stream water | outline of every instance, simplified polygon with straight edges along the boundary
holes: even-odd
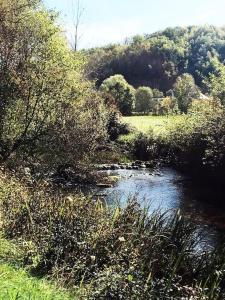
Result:
[[[190,218],[202,228],[205,234],[206,239],[210,241],[210,243],[214,243],[224,235],[225,231],[225,207],[223,203],[225,203],[225,195],[221,192],[212,190],[207,186],[196,186],[190,178],[171,168],[162,168],[156,171],[152,171],[148,169],[130,170],[113,170],[103,171],[110,176],[118,176],[119,178],[117,182],[110,188],[93,188],[90,192],[95,194],[96,196],[104,198],[110,205],[118,201],[120,202],[122,206],[126,204],[128,198],[136,197],[136,198],[143,206],[148,205],[150,206],[150,212],[160,208],[161,211],[174,210],[180,209],[183,214]]]

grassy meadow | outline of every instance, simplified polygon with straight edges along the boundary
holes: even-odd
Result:
[[[123,117],[122,120],[125,123],[129,124],[134,130],[134,132],[129,134],[130,135],[124,135],[120,137],[120,140],[132,140],[137,132],[148,133],[148,131],[153,130],[154,135],[162,134],[166,131],[166,127],[171,124],[174,123],[181,118],[183,117],[179,115],[172,116],[174,115],[169,115],[171,116],[133,116]]]

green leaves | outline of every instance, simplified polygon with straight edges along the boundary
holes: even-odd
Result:
[[[176,82],[174,85],[174,95],[176,98],[178,102],[178,106],[181,112],[187,113],[188,107],[193,99],[197,99],[198,98],[200,94],[198,89],[196,85],[195,84],[194,78],[189,74],[185,74],[187,73],[184,74],[177,78]]]
[[[135,111],[144,113],[148,113],[153,110],[155,104],[153,99],[153,93],[151,88],[147,87],[140,87],[136,90],[135,97],[136,98],[135,105]]]
[[[134,88],[126,82],[125,78],[121,75],[114,75],[105,80],[102,84],[100,88],[100,90],[106,93],[109,93],[114,99],[118,107],[118,108],[123,115],[130,115],[132,111],[134,104],[135,97],[134,94]]]
[[[225,68],[224,64],[220,62],[218,58],[214,58],[212,61],[212,63],[214,67],[214,71],[212,74],[211,72],[208,79],[207,77],[204,81],[204,82],[208,88],[209,91],[212,96],[213,97],[218,100],[220,100],[223,105],[225,104]]]
[[[65,163],[74,163],[75,159],[79,160],[88,157],[105,134],[105,115],[103,102],[94,89],[92,83],[88,82],[84,76],[84,67],[86,59],[83,53],[75,53],[69,48],[65,38],[56,22],[56,14],[45,10],[42,5],[31,5],[29,0],[17,0],[0,2],[0,16],[3,24],[0,30],[0,113],[0,160],[6,161],[13,156],[21,163],[24,159],[34,157],[35,162],[46,160],[54,165]]]

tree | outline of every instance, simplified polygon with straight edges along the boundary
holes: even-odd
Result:
[[[84,59],[81,53],[73,53],[69,48],[58,26],[55,25],[55,14],[47,12],[38,1],[24,0],[14,0],[10,1],[1,1],[0,6],[0,17],[1,21],[0,34],[0,109],[0,160],[5,161],[15,154],[20,153],[23,157],[37,154],[39,150],[43,154],[48,147],[50,141],[54,140],[53,133],[56,137],[59,131],[61,138],[66,135],[68,143],[70,134],[70,143],[73,143],[73,153],[88,153],[87,141],[94,144],[86,133],[89,129],[92,137],[99,139],[99,134],[89,127],[93,118],[100,134],[103,113],[98,112],[100,101],[96,95],[91,94],[92,85],[83,79],[83,71]],[[90,111],[84,112],[86,105],[90,98],[94,99],[96,114]],[[78,145],[87,143],[83,149]],[[53,142],[54,148],[58,150],[57,144]],[[63,145],[63,140],[58,144]],[[69,144],[64,143],[65,147]]]
[[[79,0],[72,0],[72,9],[73,17],[72,15],[73,20],[74,30],[73,42],[72,47],[74,51],[77,51],[78,47],[78,44],[80,36],[79,29],[80,29],[81,21],[83,14],[84,10],[82,6],[81,5],[81,1]]]
[[[105,80],[102,84],[100,88],[101,91],[111,94],[115,100],[116,104],[117,104],[118,108],[123,115],[131,115],[133,109],[135,98],[135,92],[134,88],[131,85],[130,86],[122,75],[114,75]]]
[[[153,108],[154,107],[153,94],[151,88],[147,87],[140,87],[136,90],[135,97],[136,98],[135,105],[135,109],[137,112],[141,112],[146,114],[150,112]]]
[[[179,111],[177,102],[176,98],[170,97],[169,96],[165,97],[161,102],[160,105],[160,109],[159,109],[161,114],[167,114],[165,115],[172,114],[177,114]]]
[[[180,76],[177,79],[174,85],[174,95],[176,98],[178,102],[178,108],[179,108],[181,112],[186,113],[189,105],[194,98],[198,98],[199,96],[199,91],[195,83],[193,76],[189,74],[185,73]]]
[[[90,57],[89,69],[94,70],[89,73],[92,79],[97,79],[98,86],[107,78],[115,74],[120,74],[124,76],[131,85],[136,86],[147,86],[158,89],[164,93],[172,88],[178,76],[184,73],[190,73],[194,78],[196,83],[200,88],[204,88],[203,79],[208,77],[209,73],[214,73],[215,69],[211,63],[211,59],[216,56],[220,62],[225,62],[225,28],[212,26],[189,26],[185,27],[166,28],[166,30],[141,36],[137,36],[127,41],[126,44],[116,45],[88,50]]]
[[[164,96],[163,92],[162,92],[157,89],[153,89],[152,91],[153,95],[153,98],[163,98]]]
[[[215,70],[214,73],[210,73],[210,75],[208,79],[205,79],[205,83],[208,88],[209,93],[216,99],[219,99],[224,106],[225,104],[225,66],[216,58],[215,57],[212,61]]]

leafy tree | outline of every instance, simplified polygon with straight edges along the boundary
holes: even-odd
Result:
[[[152,110],[154,106],[153,95],[151,88],[147,87],[140,87],[136,90],[135,97],[136,98],[135,105],[135,110],[138,112],[148,113]]]
[[[86,134],[92,123],[91,118],[95,121],[95,127],[99,125],[98,131],[101,132],[101,115],[96,111],[96,115],[89,110],[85,112],[83,108],[87,107],[86,103],[90,97],[97,99],[95,95],[91,95],[92,86],[83,79],[82,71],[84,64],[84,58],[82,54],[71,52],[59,28],[55,23],[56,15],[45,10],[39,1],[23,0],[14,0],[10,1],[1,1],[0,6],[0,16],[1,20],[0,37],[1,42],[0,47],[0,144],[0,160],[5,161],[14,154],[19,153],[23,156],[35,156],[39,150],[42,156],[54,139],[52,135],[61,136],[60,147],[54,142],[53,148],[58,150],[62,145],[63,137],[71,133],[70,146],[73,141],[73,153],[84,153],[78,143],[86,143],[85,152],[88,153],[87,148],[88,139]],[[96,110],[99,105],[100,101],[95,100]],[[96,133],[92,131],[92,137]],[[73,136],[77,134],[77,139]],[[65,147],[69,144],[64,143]]]
[[[160,104],[160,114],[167,114],[165,115],[172,114],[177,114],[179,112],[178,105],[176,98],[170,97],[165,97]]]
[[[189,105],[194,98],[198,98],[199,94],[199,91],[196,85],[195,84],[194,78],[189,74],[187,74],[185,73],[177,78],[176,82],[174,85],[174,95],[176,98],[178,102],[178,106],[181,112],[182,112],[186,113]]]
[[[215,98],[220,100],[222,104],[224,104],[225,106],[225,66],[221,63],[219,61],[216,57],[215,59],[214,57],[213,62],[215,69],[214,73],[210,73],[210,75],[208,79],[205,79],[205,84],[206,84],[211,95]]]
[[[131,115],[133,108],[135,98],[134,91],[135,91],[133,87],[126,82],[125,78],[121,75],[114,75],[105,80],[102,84],[100,88],[101,91],[111,94],[115,100],[116,104],[117,104],[118,108],[123,115]]]
[[[153,89],[152,91],[153,95],[153,98],[163,98],[164,95],[163,92],[162,92],[157,89]]]

